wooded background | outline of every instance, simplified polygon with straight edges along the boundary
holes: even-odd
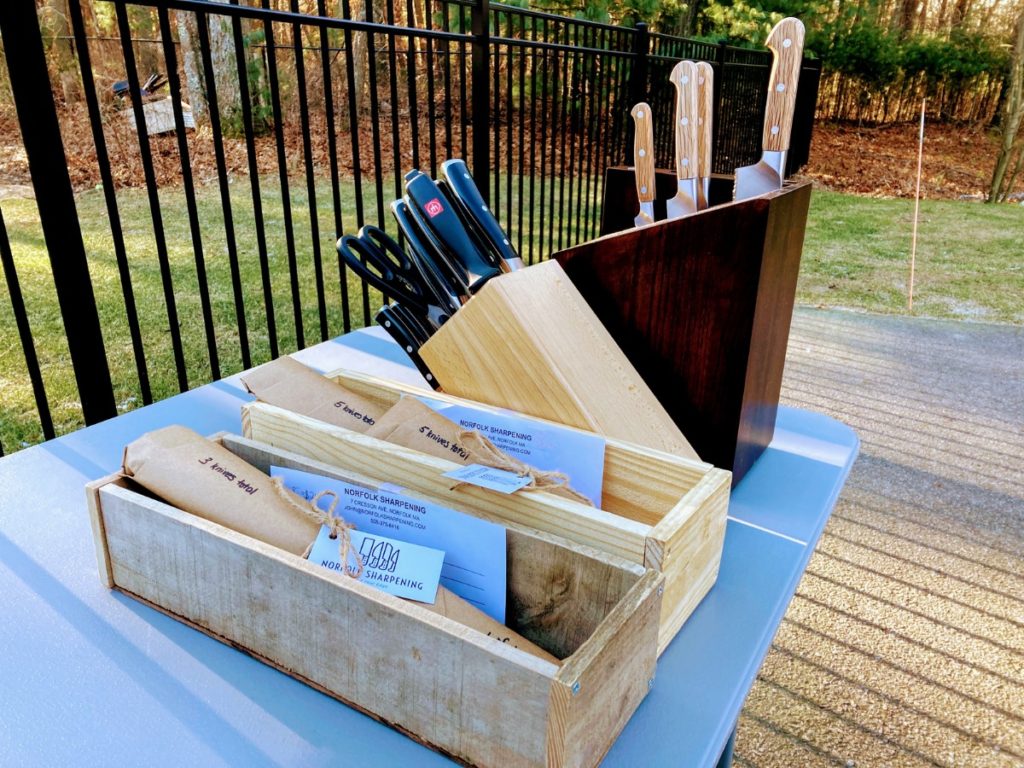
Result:
[[[655,32],[760,48],[771,26],[783,16],[798,16],[807,26],[806,54],[822,59],[823,71],[816,113],[819,119],[879,125],[916,120],[924,100],[928,119],[987,126],[999,132],[1002,146],[994,163],[991,200],[1005,198],[1024,162],[1024,153],[1017,138],[1024,108],[1021,96],[1024,62],[1024,0],[712,0],[511,0],[506,4],[628,26],[644,20]],[[262,0],[265,6],[401,25],[420,26],[429,12],[439,28],[443,23],[458,31],[467,18],[458,5],[420,0],[384,2],[369,0]],[[67,0],[36,0],[48,44],[53,78],[66,102],[73,103],[79,86],[67,12]],[[112,83],[123,76],[113,3],[102,0],[70,0],[81,4],[91,45],[98,46],[93,59],[98,84]],[[160,71],[159,28],[151,8],[128,7],[140,72]],[[178,14],[177,34],[193,107],[201,120],[203,108],[195,58],[192,14]],[[231,56],[228,30],[213,29],[210,34],[220,94],[231,94],[231,67],[216,67],[220,37],[226,58]],[[361,111],[366,87],[366,65],[356,68],[354,86]],[[11,109],[3,59],[0,55],[0,110]],[[256,52],[264,41],[256,33],[248,41]],[[259,56],[253,55],[252,77],[260,77]],[[356,50],[357,61],[366,61],[365,53]],[[438,6],[448,17],[442,21]],[[110,55],[102,55],[108,42]]]

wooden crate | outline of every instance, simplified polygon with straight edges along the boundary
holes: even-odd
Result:
[[[561,666],[545,661],[427,610],[140,493],[129,479],[115,475],[86,486],[102,579],[106,584],[221,640],[463,762],[485,766],[590,766],[598,764],[651,686],[656,662],[657,625],[664,579],[660,574],[517,525],[508,526],[509,627],[563,659]],[[238,437],[223,434],[217,438],[228,449],[266,472],[271,462],[365,484],[368,479]]]
[[[452,489],[453,481],[441,475],[458,465],[259,402],[243,406],[243,432],[251,438],[329,463],[351,467],[376,480],[413,486],[443,504],[505,523],[516,522],[569,539],[664,573],[666,581],[659,631],[658,652],[662,652],[716,581],[721,557],[729,498],[730,474],[710,465],[607,437],[601,510],[547,493],[523,492],[508,496],[468,485]],[[464,400],[353,372],[337,371],[327,375],[386,408],[398,400],[402,393],[424,394],[453,403]]]
[[[739,482],[773,438],[811,189],[810,183],[789,183],[780,191],[738,202],[729,202],[692,215],[640,228],[633,228],[635,184],[632,170],[612,167],[606,173],[602,223],[605,236],[556,253],[554,257],[650,389],[681,429],[702,459],[733,471],[733,483]],[[711,188],[713,202],[731,199],[731,177],[715,177]],[[675,194],[675,172],[657,172],[658,195]]]
[[[700,458],[685,436],[685,425],[678,427],[557,263],[546,262],[492,279],[418,350],[445,393],[483,402],[696,459]]]

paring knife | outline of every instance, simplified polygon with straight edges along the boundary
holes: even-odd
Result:
[[[655,165],[653,151],[653,122],[650,107],[646,102],[640,102],[633,107],[631,114],[635,123],[634,154],[634,164],[637,194],[639,202],[639,211],[634,220],[636,226],[639,227],[654,223],[655,175]]]
[[[502,272],[488,262],[480,252],[450,203],[429,176],[418,170],[413,170],[405,176],[405,189],[421,224],[432,233],[451,260],[460,264],[465,269],[470,293],[474,293],[490,279]]]
[[[734,200],[740,200],[780,189],[783,183],[802,57],[804,38],[804,24],[791,16],[782,20],[770,32],[766,44],[773,54],[773,64],[770,74],[762,142],[762,157],[757,164],[737,168],[735,178]]]
[[[400,310],[396,312],[394,305],[386,305],[379,310],[375,317],[375,321],[385,329],[406,353],[419,371],[435,390],[441,388],[430,370],[419,355],[420,343],[413,329],[409,328],[406,320],[402,315]]]
[[[451,159],[441,163],[441,172],[456,202],[460,205],[468,223],[496,254],[500,259],[507,271],[513,271],[523,268],[524,264],[513,247],[507,235],[498,223],[484,200],[471,176],[464,160],[460,159]]]
[[[702,61],[697,63],[698,131],[698,175],[700,182],[698,189],[698,204],[700,209],[706,209],[709,205],[710,178],[712,171],[713,119],[714,106],[713,69],[710,63]]]
[[[697,94],[697,67],[693,61],[681,61],[673,69],[670,78],[676,89],[676,104],[674,121],[677,186],[677,194],[666,202],[667,218],[671,219],[698,211],[698,156],[697,147],[698,141],[697,118],[698,113]]]

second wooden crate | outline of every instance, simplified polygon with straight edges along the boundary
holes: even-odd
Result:
[[[606,439],[605,468],[601,510],[546,493],[522,492],[509,496],[470,486],[452,487],[452,481],[441,475],[458,465],[258,402],[243,407],[243,431],[250,438],[331,464],[347,465],[376,480],[413,485],[444,504],[499,521],[519,523],[593,547],[663,573],[666,579],[657,650],[661,653],[716,581],[723,545],[731,475],[710,465],[615,439]],[[373,377],[345,371],[328,374],[355,391],[384,405],[394,404],[404,392],[423,394],[453,402],[466,402]]]

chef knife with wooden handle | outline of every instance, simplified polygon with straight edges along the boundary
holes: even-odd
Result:
[[[640,102],[633,107],[631,114],[635,123],[634,154],[634,163],[637,195],[639,202],[639,211],[634,220],[636,226],[639,227],[654,223],[655,175],[655,165],[653,153],[653,122],[650,107],[646,102]]]
[[[714,108],[713,69],[710,63],[702,61],[696,63],[697,69],[698,129],[698,175],[700,182],[698,189],[698,205],[701,210],[709,206],[710,179],[712,171],[713,117]]]
[[[782,20],[770,32],[766,44],[773,54],[773,64],[770,74],[762,142],[762,157],[757,164],[737,168],[735,178],[734,200],[740,200],[780,189],[783,183],[803,51],[804,25],[798,19],[790,17]]]
[[[698,141],[697,118],[698,111],[697,94],[697,68],[693,61],[682,61],[675,66],[671,74],[670,79],[676,89],[675,118],[674,122],[677,184],[677,194],[666,202],[667,218],[672,219],[697,211],[698,189]]]

